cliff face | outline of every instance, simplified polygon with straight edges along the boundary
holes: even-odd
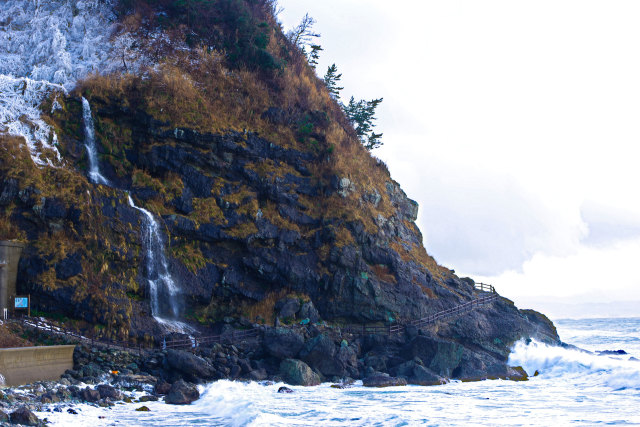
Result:
[[[158,48],[157,37],[144,38],[146,21],[138,14],[122,14],[123,24],[137,39],[141,57],[152,58],[157,66],[137,72],[90,76],[69,94],[53,93],[41,106],[46,122],[56,132],[64,165],[56,168],[35,166],[20,139],[0,134],[0,209],[5,237],[20,237],[29,242],[20,265],[19,288],[32,294],[35,308],[45,314],[65,316],[112,337],[141,339],[166,332],[152,317],[149,262],[144,240],[144,215],[128,202],[128,196],[157,218],[170,273],[179,290],[177,295],[160,294],[161,304],[176,303],[180,319],[202,328],[231,321],[270,324],[277,318],[318,317],[330,323],[403,323],[474,299],[473,282],[458,279],[451,270],[437,265],[424,249],[420,232],[415,224],[418,207],[391,178],[385,166],[363,149],[341,110],[301,54],[283,36],[268,10],[251,2],[242,3],[265,40],[249,52],[267,52],[272,60],[254,56],[238,65],[246,48],[218,46],[223,52],[197,45],[183,46],[184,27],[153,27],[175,41]],[[503,301],[435,329],[432,336],[456,344],[458,375],[481,376],[490,364],[504,364],[513,341],[530,336],[557,338],[555,332],[530,313],[519,312],[509,301]],[[81,96],[87,97],[92,110],[100,170],[111,186],[92,184],[87,178],[88,163]],[[283,307],[290,300],[306,308],[305,314],[298,308],[285,317]],[[224,41],[227,23],[217,34]]]

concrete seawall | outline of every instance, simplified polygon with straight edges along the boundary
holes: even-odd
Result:
[[[31,382],[49,380],[58,380],[65,371],[73,368],[73,359],[74,345],[61,345],[59,346],[47,346],[18,348],[0,349],[0,379],[4,377],[4,385],[9,386],[14,386],[31,383]]]

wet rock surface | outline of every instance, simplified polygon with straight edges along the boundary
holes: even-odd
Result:
[[[280,373],[284,381],[292,385],[311,386],[320,384],[321,380],[320,376],[316,373],[306,364],[300,360],[292,359],[284,359],[280,365]]]
[[[368,387],[375,387],[379,388],[386,387],[403,386],[407,385],[406,379],[393,377],[387,375],[381,374],[376,374],[363,379],[363,386]]]
[[[9,418],[11,424],[17,424],[27,426],[37,426],[44,425],[35,414],[25,407],[22,407],[10,413]]]
[[[183,380],[177,380],[171,387],[166,397],[165,398],[165,402],[169,404],[184,405],[189,404],[196,400],[200,398],[200,394],[196,386],[193,384],[188,383]]]

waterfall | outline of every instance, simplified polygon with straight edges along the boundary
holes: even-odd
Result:
[[[159,225],[153,215],[146,209],[136,206],[128,193],[129,205],[142,213],[143,243],[146,259],[145,276],[148,281],[152,316],[167,329],[171,331],[184,333],[194,331],[191,327],[182,322],[175,320],[180,315],[179,289],[169,272],[168,264],[165,254],[165,248]],[[83,96],[82,100],[85,137],[85,146],[87,151],[89,163],[89,178],[92,183],[112,187],[110,181],[102,175],[100,171],[96,147],[94,125],[89,102]]]
[[[165,248],[159,225],[154,216],[146,209],[136,206],[132,198],[128,195],[128,205],[143,213],[143,225],[144,229],[143,246],[145,250],[146,264],[145,275],[149,285],[149,291],[151,303],[152,315],[156,320],[176,332],[183,332],[193,330],[189,326],[176,320],[180,313],[179,290],[170,273],[165,253]]]
[[[89,178],[92,183],[105,185],[107,186],[111,186],[110,182],[100,172],[99,164],[96,146],[94,125],[90,105],[88,101],[82,96],[83,115],[84,125],[85,142],[89,163]]]

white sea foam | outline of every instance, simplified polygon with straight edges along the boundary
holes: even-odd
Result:
[[[596,384],[600,383],[616,389],[631,388],[640,390],[640,362],[615,356],[599,355],[580,350],[549,346],[542,343],[532,342],[528,345],[521,341],[515,345],[509,359],[509,363],[514,366],[521,365],[530,376],[537,371],[548,377],[563,378],[572,377]]]
[[[510,363],[522,365],[531,373],[538,369],[541,374],[524,383],[498,380],[467,383],[456,381],[444,385],[429,387],[412,386],[377,389],[364,388],[360,382],[347,389],[333,389],[327,383],[316,387],[291,387],[295,393],[281,394],[276,392],[282,384],[267,384],[220,381],[201,387],[201,399],[190,405],[182,406],[167,405],[161,402],[147,402],[150,412],[136,412],[137,405],[117,405],[109,410],[79,404],[80,416],[61,412],[39,412],[38,416],[48,418],[53,424],[97,427],[117,424],[131,426],[209,426],[214,425],[237,426],[306,426],[311,425],[334,426],[461,425],[553,425],[640,424],[640,396],[637,377],[640,363],[624,359],[601,356],[534,343],[528,346],[520,342],[514,348]],[[619,323],[614,320],[601,326],[598,331],[619,330]],[[600,347],[603,343],[593,341],[592,345]],[[632,324],[640,327],[640,318]],[[620,347],[624,348],[626,341],[619,341]],[[561,335],[571,331],[560,329]]]

